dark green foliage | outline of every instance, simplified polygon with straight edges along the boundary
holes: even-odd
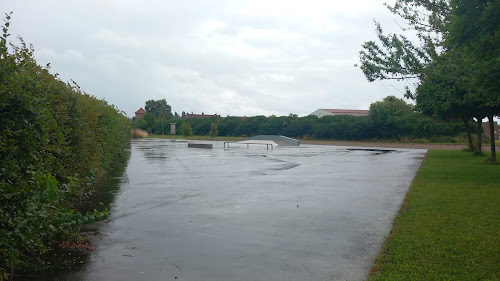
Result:
[[[404,136],[408,136],[411,132],[412,125],[411,122],[405,122],[413,112],[413,106],[400,99],[393,96],[387,96],[383,101],[379,101],[372,104],[371,103],[369,115],[374,125],[377,129],[376,137],[384,139],[391,138],[400,138]]]
[[[295,120],[282,120],[286,118],[280,117],[282,121],[283,127],[282,131],[282,135],[298,137],[303,137],[310,136],[315,125],[319,119],[315,114],[310,116],[306,116]]]
[[[402,35],[384,34],[380,25],[376,24],[378,42],[370,41],[363,44],[360,54],[361,69],[369,81],[392,79],[418,78],[417,89],[413,94],[407,87],[406,96],[414,99],[419,109],[428,114],[445,119],[458,118],[467,126],[472,117],[478,120],[488,117],[493,126],[493,116],[500,114],[500,45],[500,2],[479,0],[461,1],[439,0],[434,1],[396,0],[392,6],[388,6],[390,11],[406,20],[407,27],[403,31],[410,29],[416,32],[419,42],[411,42]],[[496,161],[496,156],[493,134],[490,134],[491,152],[491,161]],[[478,138],[476,149],[481,153],[481,130],[477,130]],[[473,149],[470,131],[467,127],[468,148]]]
[[[407,25],[406,30],[410,29],[414,31],[420,41],[416,43],[403,35],[391,34],[384,34],[382,27],[378,22],[375,22],[378,42],[370,41],[364,43],[360,52],[360,67],[368,81],[391,79],[423,78],[428,73],[425,69],[427,65],[437,58],[439,49],[442,45],[443,35],[447,33],[447,25],[449,14],[451,8],[449,0],[424,0],[420,1],[402,0],[396,0],[392,6],[385,4],[391,12],[399,16],[405,20]]]
[[[211,125],[212,122],[215,121],[213,117],[211,118],[205,118],[199,119],[193,118],[186,121],[192,126],[193,130],[193,134],[196,135],[208,135],[210,131]]]
[[[226,117],[214,116],[202,118],[176,119],[165,120],[165,123],[176,122],[180,129],[180,134],[187,136],[195,135],[200,136],[214,136],[214,125],[217,130],[217,135],[222,136],[284,135],[291,137],[322,139],[353,140],[360,140],[383,139],[391,140],[424,139],[442,142],[442,140],[455,141],[464,135],[465,129],[462,121],[453,118],[447,121],[442,121],[415,111],[413,105],[408,104],[404,101],[393,96],[388,96],[384,100],[371,104],[371,115],[357,117],[348,115],[328,116],[320,118],[313,116],[299,117],[293,113],[285,116]],[[150,113],[146,113],[143,118],[134,124],[135,128],[140,128],[154,134],[161,134],[161,122]]]
[[[266,117],[262,116],[239,118],[241,117],[230,117],[192,118],[180,121],[181,134],[186,136],[195,135],[209,135],[213,123],[216,127],[220,136],[244,136],[265,135],[269,134],[303,138],[347,140],[360,140],[383,139],[393,140],[422,139],[441,142],[445,140],[454,142],[458,138],[463,138],[465,131],[463,122],[459,120],[442,121],[414,111],[413,106],[393,97],[388,97],[383,101],[372,104],[373,114],[357,117],[348,115],[328,116],[320,118],[316,116],[307,116],[303,117],[285,116],[278,117],[274,116]],[[188,125],[191,130],[186,129]]]
[[[130,121],[116,109],[105,102],[82,92],[76,84],[71,85],[62,82],[56,76],[49,73],[49,67],[40,67],[33,58],[33,48],[26,45],[22,39],[20,46],[11,45],[13,51],[9,52],[7,46],[8,30],[10,15],[7,15],[0,46],[0,255],[0,280],[7,278],[13,270],[24,270],[28,268],[42,268],[40,256],[50,249],[51,242],[55,239],[65,239],[77,233],[80,224],[100,219],[107,213],[96,211],[83,214],[74,210],[81,197],[88,192],[88,185],[93,182],[97,174],[109,168],[111,161],[122,153],[130,136]]]
[[[466,62],[470,64],[469,70],[470,80],[470,86],[478,90],[483,96],[486,106],[498,107],[496,113],[499,113],[500,95],[498,89],[500,78],[500,2],[495,1],[471,0],[469,1],[454,1],[453,4],[452,16],[450,22],[450,32],[446,39],[446,46],[451,49],[457,49],[467,54],[465,58]]]
[[[171,112],[171,107],[164,98],[160,100],[150,100],[146,101],[145,106],[145,111],[150,113],[154,115],[155,117],[160,118],[162,117],[162,113],[165,119],[173,117],[172,113]]]
[[[251,136],[264,134],[263,129],[267,126],[263,125],[267,122],[267,118],[264,116],[254,116],[256,117],[246,118],[242,119],[238,126],[235,130],[235,134],[241,136]]]
[[[211,123],[211,126],[209,134],[212,138],[217,136],[218,134],[217,125],[215,123]]]
[[[316,126],[312,126],[312,131],[306,135],[316,138],[323,139],[353,140],[372,139],[376,137],[373,133],[377,132],[379,130],[374,130],[371,121],[367,116],[357,117],[346,115],[341,115],[337,116],[327,116],[318,119]]]
[[[235,117],[229,117],[229,116],[225,118],[220,120],[217,125],[219,134],[221,136],[234,136],[234,131],[241,121],[241,118]]]
[[[180,128],[181,132],[182,135],[185,136],[191,136],[193,133],[192,129],[189,123],[183,123]]]

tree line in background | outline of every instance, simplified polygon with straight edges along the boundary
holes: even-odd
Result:
[[[390,140],[425,139],[429,141],[452,142],[465,139],[465,124],[459,120],[443,121],[415,111],[414,106],[393,96],[388,96],[384,100],[371,104],[369,115],[356,117],[348,115],[328,116],[319,118],[315,115],[302,117],[292,114],[280,117],[274,116],[267,117],[263,116],[247,117],[225,117],[217,116],[201,118],[171,118],[162,122],[166,124],[176,122],[177,133],[186,136],[194,135],[229,136],[282,135],[303,138],[349,140],[362,140],[383,139]],[[162,134],[162,123],[152,112],[145,114],[143,118],[134,123],[134,127],[142,129],[154,134]]]
[[[19,46],[7,43],[10,13],[6,17],[0,44],[0,281],[12,278],[12,272],[42,269],[46,266],[42,256],[49,251],[55,240],[63,240],[76,235],[79,231],[79,225],[85,222],[101,219],[106,215],[102,210],[84,213],[79,211],[83,199],[90,191],[89,187],[100,173],[109,169],[113,161],[121,156],[129,143],[131,125],[129,119],[114,106],[85,93],[74,83],[64,83],[49,72],[49,66],[41,67],[34,59],[32,46],[27,46],[21,37]]]
[[[416,43],[402,35],[384,34],[380,23],[375,23],[379,42],[369,41],[363,44],[360,54],[361,68],[369,81],[392,79],[416,79],[416,90],[407,89],[406,96],[415,100],[417,110],[444,120],[461,120],[466,128],[469,148],[481,154],[482,134],[481,120],[487,116],[489,123],[490,140],[492,153],[490,161],[496,162],[496,155],[494,137],[494,116],[500,115],[500,1],[470,0],[466,1],[448,0],[397,0],[393,6],[387,6],[393,13],[401,17],[406,23],[402,30],[412,30],[417,36]],[[468,123],[474,119],[476,123],[477,145],[474,146]]]

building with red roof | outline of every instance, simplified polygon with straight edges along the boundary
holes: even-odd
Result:
[[[140,109],[135,112],[135,117],[133,117],[133,121],[135,122],[139,120],[139,119],[143,117],[146,112],[142,107]]]
[[[187,119],[194,118],[208,118],[217,116],[219,115],[215,115],[203,114],[205,113],[199,114],[187,113],[186,116]]]

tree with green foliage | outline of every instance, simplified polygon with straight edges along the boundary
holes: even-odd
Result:
[[[181,117],[176,111],[172,116],[171,110],[171,106],[167,104],[166,99],[160,100],[150,100],[146,101],[145,108],[146,112],[142,118],[133,123],[133,127],[141,129],[149,133],[149,134],[164,135],[166,123],[171,122],[178,122],[181,124],[187,122],[191,127],[193,135],[209,135],[212,121],[218,126],[218,120],[222,118],[218,115],[212,116],[208,116],[204,118],[194,118],[186,119],[186,114],[183,110]],[[183,120],[182,123],[178,121]]]
[[[282,134],[287,136],[300,137],[313,137],[313,130],[318,122],[319,118],[315,115],[310,115],[298,119],[294,121],[286,120],[282,117],[279,117],[282,122],[283,129],[282,130]]]
[[[377,135],[380,138],[389,138],[393,137],[397,135],[398,138],[401,137],[401,120],[406,116],[413,113],[414,109],[412,105],[406,103],[404,100],[396,98],[395,96],[388,96],[382,101],[375,102],[370,105],[370,110],[369,115],[375,127],[376,127]]]
[[[153,134],[153,131],[155,126],[157,122],[157,117],[151,112],[146,112],[141,119],[145,120],[144,121],[143,123],[147,126],[146,127],[142,129],[146,130],[149,134]]]
[[[295,115],[281,116],[259,116],[242,118],[238,117],[230,117],[190,118],[184,121],[192,127],[192,135],[209,135],[213,122],[217,127],[218,135],[229,136],[249,136],[267,134],[285,135],[291,137],[298,137],[322,139],[356,140],[379,139],[405,139],[424,138],[431,141],[454,142],[461,137],[465,127],[454,119],[444,121],[413,111],[413,107],[402,100],[394,97],[388,97],[384,100],[374,103],[372,116],[361,116],[357,117],[346,115],[318,117],[314,115],[301,117]]]
[[[217,125],[213,122],[212,121],[210,130],[209,135],[213,138],[215,138],[218,134]]]
[[[424,68],[438,57],[439,50],[442,46],[443,42],[443,37],[447,31],[446,23],[450,13],[450,1],[446,0],[397,0],[392,7],[386,4],[390,11],[406,20],[407,27],[402,30],[411,30],[415,32],[419,42],[414,42],[404,35],[388,34],[384,34],[382,27],[378,22],[375,22],[377,36],[379,42],[372,41],[368,41],[363,44],[360,53],[361,69],[369,81],[393,79],[397,80],[421,78],[428,74]]]
[[[246,136],[252,136],[261,134],[260,129],[262,126],[267,120],[268,119],[264,116],[257,116],[249,118],[244,118],[239,124],[235,131],[237,135]]]
[[[183,123],[182,123],[180,128],[181,132],[182,135],[185,136],[189,137],[190,136],[194,133],[193,132],[192,128],[190,124],[186,122],[185,122]]]
[[[234,136],[238,135],[235,132],[236,128],[237,128],[241,121],[241,118],[229,116],[219,120],[217,124],[219,134],[223,136]]]
[[[169,119],[173,116],[171,112],[171,107],[164,98],[160,100],[150,100],[146,101],[145,106],[145,111],[150,113],[154,115],[157,119],[159,117],[162,112],[167,119]]]
[[[376,24],[377,35],[380,43],[369,41],[363,44],[360,54],[361,68],[369,81],[389,79],[403,79],[418,78],[417,84],[424,85],[413,94],[408,87],[406,96],[415,99],[420,102],[419,108],[424,108],[434,101],[441,100],[439,110],[434,104],[429,112],[459,115],[467,125],[471,117],[475,117],[478,124],[478,144],[477,149],[481,150],[481,120],[487,116],[493,122],[493,116],[500,112],[500,95],[498,88],[500,77],[499,48],[500,36],[499,3],[495,1],[469,1],[427,0],[421,1],[397,0],[394,6],[388,6],[391,11],[407,21],[408,27],[416,32],[419,43],[412,42],[402,35],[385,35],[380,25]],[[495,147],[492,143],[492,161],[496,160]],[[431,93],[430,89],[439,90]],[[442,95],[441,90],[447,93]],[[419,93],[424,95],[418,98]]]
[[[160,123],[161,121],[161,134],[163,137],[164,133],[164,124],[167,119],[167,117],[164,111],[160,111],[159,115],[158,113],[158,118],[157,118]]]
[[[467,79],[466,84],[472,93],[473,99],[481,101],[480,108],[484,116],[488,117],[489,121],[491,152],[491,161],[496,163],[496,156],[495,143],[493,131],[494,122],[493,117],[500,114],[500,18],[500,2],[494,1],[471,0],[469,1],[453,1],[451,15],[449,25],[449,32],[446,37],[445,46],[450,50],[456,50],[464,53],[464,60],[467,65]]]
[[[468,66],[465,64],[462,53],[455,51],[450,51],[443,54],[427,68],[432,68],[432,72],[440,75],[430,76],[424,79],[417,88],[413,97],[417,104],[417,109],[427,114],[446,120],[458,119],[462,121],[465,125],[469,149],[474,150],[469,124],[474,116],[478,124],[477,128],[478,146],[475,148],[477,152],[481,153],[482,131],[481,123],[484,116],[481,108],[482,102],[478,95],[468,90],[466,83],[468,72]]]

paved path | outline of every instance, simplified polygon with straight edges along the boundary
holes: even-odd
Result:
[[[108,219],[95,225],[97,234],[94,239],[96,250],[90,254],[81,268],[50,275],[43,279],[37,275],[37,280],[76,280],[80,281],[109,280],[192,280],[219,281],[252,280],[256,281],[281,280],[293,281],[316,280],[365,280],[372,264],[378,254],[412,180],[425,154],[425,150],[394,149],[382,151],[344,147],[309,145],[280,147],[273,150],[260,146],[231,145],[229,149],[223,147],[223,142],[205,142],[213,144],[213,149],[188,148],[187,142],[156,139],[132,140],[131,154],[126,171],[119,179],[119,187]]]
[[[321,140],[301,140],[301,144],[327,145],[346,146],[376,147],[398,148],[415,149],[435,149],[458,150],[462,150],[468,147],[466,145],[458,144],[444,144],[422,143],[401,143],[379,142],[372,142],[350,141]],[[490,151],[490,145],[483,145],[483,151]],[[496,146],[496,150],[500,152],[500,146]]]

